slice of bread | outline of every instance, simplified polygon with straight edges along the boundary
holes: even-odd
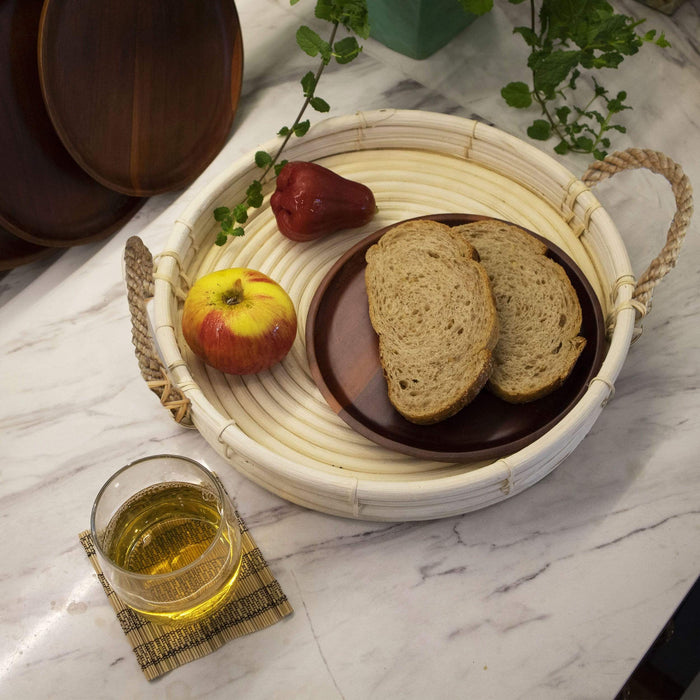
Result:
[[[498,323],[495,305],[486,271],[479,263],[473,247],[447,225],[428,220],[418,220],[396,225],[366,251],[367,264],[365,278],[371,323],[378,336],[380,360],[387,383],[389,400],[401,415],[415,424],[433,424],[452,416],[473,399],[487,382],[492,366],[492,352],[498,338]]]
[[[579,335],[582,321],[581,307],[576,293],[564,269],[545,255],[548,246],[518,227],[493,220],[485,220],[455,227],[454,231],[463,235],[477,250],[491,281],[499,319],[499,340],[495,350],[495,362],[488,386],[496,395],[511,403],[524,403],[543,397],[558,388],[570,374],[587,341]]]

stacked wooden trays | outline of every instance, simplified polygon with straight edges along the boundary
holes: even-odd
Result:
[[[253,212],[244,236],[219,247],[214,244],[218,225],[211,214],[216,207],[240,202],[250,181],[259,175],[251,154],[241,159],[198,195],[177,222],[152,274],[150,255],[138,238],[127,243],[127,276],[135,342],[143,376],[180,422],[192,422],[211,446],[234,467],[257,484],[297,504],[334,515],[378,521],[400,521],[439,518],[478,509],[520,493],[547,475],[573,451],[596,421],[611,394],[635,332],[637,319],[644,314],[654,286],[673,264],[692,211],[690,186],[679,167],[657,152],[628,151],[593,165],[582,181],[539,150],[495,128],[467,119],[422,111],[380,110],[325,120],[287,147],[285,158],[316,161],[349,178],[364,182],[373,190],[380,211],[366,227],[302,245],[285,239],[277,230],[268,200],[275,183],[267,183],[264,206]],[[444,212],[464,212],[506,219],[543,235],[569,255],[586,275],[610,324],[603,364],[573,408],[541,437],[514,453],[481,462],[449,463],[413,457],[376,444],[352,429],[330,409],[312,378],[305,348],[305,322],[314,293],[330,268],[352,246],[377,229],[406,218]],[[300,330],[291,352],[280,364],[256,376],[234,377],[210,369],[193,356],[182,337],[179,319],[188,285],[207,272],[231,266],[253,267],[273,277],[288,291],[297,308]],[[618,170],[646,167],[669,178],[679,205],[664,252],[637,283],[625,247],[613,222],[588,187]],[[144,303],[153,292],[155,346],[144,321]],[[273,152],[279,139],[263,146]]]
[[[124,225],[152,194],[178,189],[194,180],[214,158],[229,137],[240,93],[243,67],[242,33],[235,5],[229,0],[199,4],[184,0],[158,0],[145,4],[135,0],[80,2],[41,0],[6,0],[0,8],[0,272],[49,256],[60,249],[102,240]],[[189,125],[184,138],[182,124]]]

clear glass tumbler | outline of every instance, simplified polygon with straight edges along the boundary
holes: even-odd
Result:
[[[241,534],[234,507],[215,474],[193,460],[175,455],[157,455],[134,461],[116,472],[100,490],[92,507],[91,532],[96,545],[97,556],[105,576],[125,604],[149,619],[171,625],[183,625],[207,617],[231,597],[241,565]]]

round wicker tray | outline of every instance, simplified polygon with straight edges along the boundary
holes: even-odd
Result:
[[[310,243],[293,243],[278,233],[268,202],[275,183],[267,183],[265,204],[251,215],[244,236],[219,247],[213,244],[218,226],[212,215],[214,207],[240,202],[250,181],[258,175],[251,152],[201,192],[178,220],[153,275],[150,254],[136,237],[126,244],[127,280],[137,354],[144,378],[180,423],[191,423],[230,464],[259,485],[297,504],[335,515],[374,520],[399,521],[443,517],[481,508],[523,491],[554,469],[588,433],[611,394],[635,332],[635,321],[645,313],[654,286],[674,263],[693,208],[689,183],[678,166],[654,151],[629,151],[591,167],[582,181],[537,149],[497,129],[467,119],[417,111],[381,110],[325,120],[287,147],[285,158],[317,161],[346,177],[364,182],[373,190],[380,211],[370,225]],[[513,221],[548,238],[567,253],[586,274],[609,321],[608,346],[601,369],[575,407],[545,435],[518,452],[490,462],[452,464],[414,458],[377,445],[352,430],[328,407],[310,374],[304,344],[306,315],[315,290],[336,259],[373,230],[409,217],[443,212],[469,212]],[[180,313],[189,283],[211,270],[240,265],[261,270],[280,282],[293,299],[298,312],[299,332],[292,351],[281,363],[257,376],[227,376],[204,365],[190,352],[180,333]],[[664,250],[637,284],[626,249],[612,221],[587,186],[620,170],[644,166],[667,176],[675,191],[678,209]],[[155,352],[144,306],[151,294],[155,299],[154,318]],[[271,152],[279,142],[277,138],[264,146]]]

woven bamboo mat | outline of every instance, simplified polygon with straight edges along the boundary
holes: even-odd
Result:
[[[242,562],[234,598],[209,618],[182,628],[169,627],[148,621],[126,606],[109,584],[102,571],[97,559],[93,540],[89,530],[79,534],[80,541],[116,614],[118,620],[131,645],[139,666],[147,679],[152,680],[185,664],[208,655],[231,640],[271,626],[292,613],[293,609],[281,587],[270,571],[267,563],[242,518],[238,515],[242,539]]]

